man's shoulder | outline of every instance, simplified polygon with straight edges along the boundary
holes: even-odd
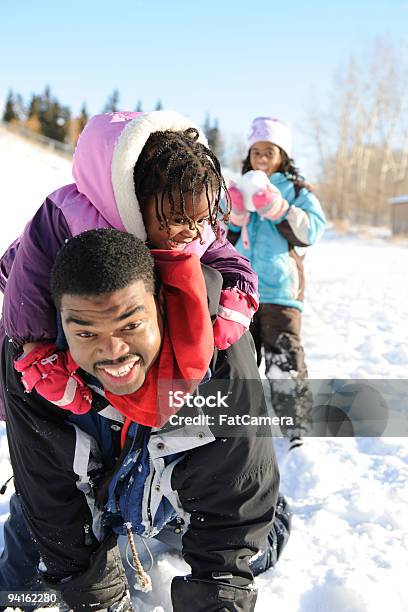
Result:
[[[201,270],[202,270],[206,286],[207,292],[208,307],[209,309],[211,319],[214,320],[217,315],[220,298],[221,290],[222,290],[223,278],[220,272],[213,268],[204,264],[201,264]]]
[[[260,380],[259,371],[256,362],[256,352],[254,343],[251,333],[247,331],[235,342],[227,350],[221,350],[215,349],[213,361],[211,365],[211,372],[214,377],[225,378],[245,380]]]

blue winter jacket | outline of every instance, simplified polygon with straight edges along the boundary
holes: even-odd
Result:
[[[325,228],[326,220],[319,201],[316,196],[303,187],[296,197],[293,182],[281,173],[275,173],[270,176],[270,182],[279,189],[283,197],[290,205],[288,210],[282,218],[274,222],[263,218],[255,212],[250,213],[250,219],[247,227],[249,242],[249,248],[245,249],[240,236],[235,245],[236,249],[249,260],[253,269],[258,275],[260,302],[277,304],[302,310],[303,305],[304,281],[302,254],[303,248],[314,244],[321,236]],[[229,228],[230,232],[237,233],[241,231],[240,227],[230,224]]]

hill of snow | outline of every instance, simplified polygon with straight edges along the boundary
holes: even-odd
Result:
[[[303,447],[287,455],[282,438],[275,441],[281,469],[281,487],[294,509],[293,531],[287,548],[277,566],[256,579],[259,589],[257,612],[361,612],[408,612],[408,590],[406,578],[408,563],[408,533],[406,527],[408,511],[408,446],[406,438],[309,438]],[[408,326],[406,322],[408,287],[405,276],[408,247],[391,243],[387,234],[364,239],[356,235],[341,236],[329,230],[320,244],[310,249],[306,259],[307,288],[306,305],[303,320],[303,337],[310,374],[315,378],[401,379],[406,377],[408,362]],[[3,172],[2,191],[5,196],[1,210],[0,251],[4,249],[18,234],[49,192],[61,185],[72,181],[69,162],[0,129],[0,162]],[[172,576],[189,571],[180,556],[167,552],[153,543],[155,565],[151,572],[154,591],[135,600],[135,609],[141,612],[171,612],[169,587]],[[4,425],[0,430],[0,482],[11,475]],[[7,519],[10,485],[0,504],[0,523]],[[400,407],[406,424],[406,404]]]
[[[63,157],[42,146],[34,144],[8,131],[4,126],[0,124],[0,167],[2,171],[2,195],[0,241],[0,252],[3,253],[10,241],[10,237],[17,237],[22,231],[26,223],[40,206],[47,195],[60,186],[73,182],[71,171],[71,162]]]

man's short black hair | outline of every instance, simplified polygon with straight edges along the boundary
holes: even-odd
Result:
[[[87,296],[92,296],[111,293],[124,288],[133,282],[140,280],[144,282],[147,291],[155,294],[156,285],[154,267],[154,260],[144,242],[131,234],[113,229],[99,229],[87,231],[68,240],[57,254],[51,273],[51,293],[56,306],[60,307],[63,294]]]

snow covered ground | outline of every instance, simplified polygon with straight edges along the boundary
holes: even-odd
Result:
[[[47,195],[63,184],[72,183],[71,164],[69,160],[54,153],[47,148],[29,143],[20,137],[7,131],[4,127],[0,125],[0,164],[2,179],[2,195],[0,233],[0,252],[3,253],[12,239],[21,233],[26,223],[40,206]]]
[[[275,441],[281,469],[282,489],[292,504],[294,515],[291,539],[277,567],[256,578],[259,589],[257,612],[408,612],[408,589],[406,577],[408,562],[408,532],[406,527],[408,512],[408,444],[406,438],[309,438],[303,448],[286,455],[282,438]],[[319,378],[404,379],[408,366],[408,327],[407,323],[408,285],[405,274],[408,244],[392,244],[386,232],[342,236],[329,229],[321,243],[309,251],[306,259],[307,293],[303,327],[304,343],[311,377]],[[0,160],[3,200],[0,229],[0,251],[13,240],[49,191],[66,182],[71,182],[69,162],[10,135],[0,128]],[[187,572],[188,568],[179,556],[155,547],[155,565],[151,572],[154,588],[152,593],[141,597],[135,607],[139,612],[170,612],[169,584],[173,575]],[[3,426],[0,430],[0,484],[11,474]],[[9,498],[13,489],[10,485],[0,502],[0,523],[7,518]]]

